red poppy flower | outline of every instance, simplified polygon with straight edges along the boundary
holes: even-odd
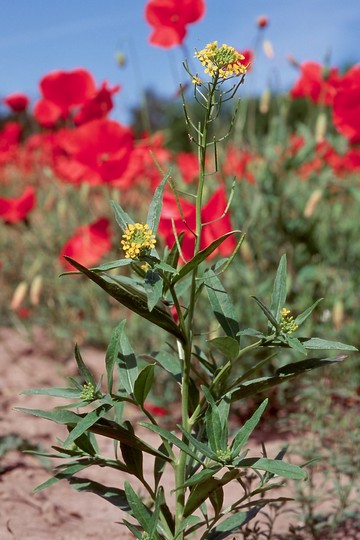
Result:
[[[42,98],[35,106],[34,113],[35,117],[40,124],[46,127],[53,126],[58,120],[67,118],[73,108],[82,105],[88,100],[93,97],[96,91],[95,83],[91,74],[84,69],[76,69],[72,71],[55,71],[45,76],[40,82],[40,87]]]
[[[24,190],[21,196],[14,198],[0,198],[0,218],[4,221],[9,223],[13,223],[18,222],[24,220],[35,205],[36,201],[35,192],[34,188],[28,185]]]
[[[235,177],[239,180],[244,180],[250,183],[255,183],[255,178],[252,172],[248,170],[249,165],[254,157],[250,153],[246,151],[240,150],[234,145],[228,145],[225,160],[224,159],[223,173],[227,176],[231,176]]]
[[[104,255],[109,252],[112,246],[112,236],[110,230],[110,221],[106,218],[101,218],[96,221],[87,225],[78,227],[73,235],[62,248],[60,256],[60,261],[63,267],[67,270],[73,270],[73,267],[64,259],[64,255],[70,256],[85,266],[90,267],[98,264]]]
[[[76,125],[80,125],[91,120],[104,117],[113,109],[113,101],[112,96],[120,90],[120,84],[108,89],[106,81],[101,86],[99,90],[96,91],[95,95],[86,101],[81,107],[74,117],[74,121]]]
[[[187,30],[187,25],[195,22],[201,19],[205,12],[205,0],[149,0],[145,9],[145,17],[149,25],[153,27],[153,31],[149,39],[151,44],[166,48],[181,44],[186,36]]]
[[[13,93],[4,98],[4,103],[14,112],[21,112],[25,110],[28,106],[29,104],[29,99],[25,94],[21,93]]]
[[[197,155],[192,152],[179,152],[176,157],[177,165],[181,173],[184,182],[189,183],[193,182],[199,175],[199,166],[198,159]]]
[[[342,79],[334,99],[333,108],[333,121],[336,129],[352,143],[360,142],[360,65],[356,65],[347,72]]]
[[[182,245],[182,251],[186,260],[190,259],[193,255],[194,251],[195,238],[194,234],[196,221],[195,209],[195,205],[183,199],[179,199],[183,215],[182,219],[175,198],[172,194],[165,193],[163,203],[163,208],[158,231],[163,237],[167,245],[172,246],[175,241],[172,225],[172,218],[174,221],[174,225],[178,235],[184,231],[184,237]],[[202,210],[201,214],[203,223],[202,238],[200,249],[204,249],[213,241],[224,234],[232,230],[232,227],[229,213],[221,217],[226,207],[227,202],[224,188],[220,187],[212,196]],[[234,237],[229,237],[209,258],[214,258],[218,252],[224,257],[230,255],[235,247],[236,243]]]
[[[264,28],[268,26],[269,22],[269,21],[268,17],[264,16],[259,16],[257,20],[257,24],[258,28]]]
[[[340,76],[336,67],[328,70],[316,62],[304,62],[300,67],[301,74],[299,79],[296,82],[290,92],[291,97],[296,98],[308,98],[313,102],[328,105],[332,104],[336,91],[340,81]]]
[[[60,147],[68,156],[59,156],[55,163],[55,169],[59,176],[75,184],[85,181],[92,185],[97,185],[119,179],[124,172],[128,164],[133,146],[133,132],[119,123],[105,118],[88,122],[71,131],[66,132],[59,142]]]
[[[238,63],[245,66],[247,68],[247,72],[251,71],[252,67],[252,64],[254,59],[254,55],[253,51],[249,49],[244,49],[246,50],[238,51],[242,56],[243,54],[244,58],[245,59],[240,60]]]

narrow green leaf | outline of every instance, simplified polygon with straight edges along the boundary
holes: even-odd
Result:
[[[307,355],[307,353],[306,349],[299,339],[296,338],[290,335],[289,335],[284,336],[284,337],[289,346],[295,351],[301,354],[306,355]]]
[[[240,350],[240,346],[238,341],[231,337],[227,336],[217,337],[208,341],[208,343],[218,349],[228,359],[232,361],[238,357]]]
[[[175,379],[179,382],[181,378],[182,371],[180,359],[169,352],[160,351],[151,354],[151,356],[147,355],[141,357],[153,362],[154,361],[169,373],[174,376]]]
[[[218,277],[215,274],[212,269],[207,269],[205,272],[206,279],[205,280],[205,285],[213,312],[216,318],[227,336],[229,336],[236,340],[240,329],[236,314],[235,309],[229,296]]]
[[[288,478],[296,480],[304,480],[307,478],[307,474],[305,470],[298,466],[287,463],[280,460],[265,458],[246,458],[240,461],[237,467],[242,467],[251,468],[257,470],[262,470],[279,476]]]
[[[236,457],[241,451],[247,442],[259,422],[266,407],[268,403],[268,399],[265,399],[258,408],[253,414],[250,419],[248,419],[239,431],[235,437],[231,446],[231,450],[232,458]]]
[[[120,283],[115,277],[109,276],[102,276],[86,268],[76,261],[69,257],[65,256],[67,261],[99,286],[120,303],[131,310],[175,336],[178,340],[185,341],[180,329],[169,312],[163,305],[158,305],[150,312],[147,305],[147,297],[145,293],[134,287],[129,284]]]
[[[165,502],[164,494],[164,490],[161,485],[156,492],[156,497],[154,505],[154,508],[149,528],[147,531],[151,539],[159,536],[155,533],[159,524],[159,517],[161,509]]]
[[[154,477],[155,487],[154,489],[156,490],[158,486],[165,469],[166,461],[160,457],[156,457],[154,463]],[[163,442],[161,444],[158,450],[163,454],[169,455],[168,454],[167,449]]]
[[[180,486],[176,489],[180,489],[184,487],[189,487],[205,481],[210,478],[211,478],[216,474],[222,469],[222,465],[216,465],[215,467],[209,468],[204,469],[198,473],[197,473],[193,475],[185,482]]]
[[[119,204],[114,201],[110,201],[114,212],[115,218],[123,233],[126,228],[128,224],[134,224],[134,221],[130,217],[122,208]]]
[[[130,446],[123,442],[120,442],[120,447],[123,458],[126,465],[130,473],[134,474],[138,478],[141,480],[143,479],[143,454],[141,450]],[[124,427],[134,436],[134,431],[131,423],[127,421],[124,423]]]
[[[195,438],[192,434],[187,431],[180,425],[177,426],[180,430],[187,438],[199,452],[210,459],[217,459],[217,454],[205,443]]]
[[[159,275],[156,271],[149,270],[146,275],[144,282],[144,286],[147,296],[147,306],[150,313],[157,304],[163,295],[163,281]]]
[[[86,383],[91,383],[94,387],[95,389],[96,385],[96,381],[93,375],[89,369],[88,369],[83,360],[82,357],[80,350],[77,344],[75,346],[75,350],[74,350],[76,362],[80,373]]]
[[[317,306],[323,299],[324,298],[320,298],[311,306],[305,310],[295,318],[294,323],[299,326],[304,323],[306,319],[310,316],[313,311]]]
[[[208,534],[207,540],[222,540],[226,538],[237,531],[241,527],[255,517],[261,508],[263,506],[261,505],[251,509],[247,512],[238,512],[238,511],[221,522]]]
[[[97,495],[104,499],[125,512],[131,513],[131,509],[127,501],[124,490],[113,487],[109,487],[89,479],[76,477],[67,478],[67,479],[71,486],[76,490],[80,492],[89,492]]]
[[[231,481],[238,476],[239,472],[234,469],[226,472],[221,478],[211,477],[196,485],[191,492],[186,503],[184,511],[184,516],[186,517],[192,514],[205,501],[209,498],[210,494],[217,490],[220,487],[225,485]]]
[[[34,493],[38,492],[53,485],[59,481],[63,479],[69,480],[70,477],[79,472],[92,465],[92,462],[87,461],[86,463],[80,462],[73,464],[74,463],[69,464],[65,464],[62,470],[52,477],[38,486],[34,489]]]
[[[103,272],[115,269],[121,267],[130,265],[132,263],[132,259],[119,259],[119,260],[108,262],[96,267],[91,268],[90,270],[94,272]]]
[[[133,516],[134,516],[145,531],[148,531],[151,526],[151,514],[149,509],[145,506],[128,481],[125,481],[124,485],[125,491],[126,499],[132,511]]]
[[[172,278],[172,284],[174,284],[185,277],[185,276],[200,265],[203,261],[207,259],[210,254],[214,251],[230,236],[237,233],[242,233],[238,230],[234,230],[227,233],[223,235],[214,241],[206,248],[198,252],[199,253],[183,266],[177,275]]]
[[[184,442],[171,432],[152,424],[142,422],[138,424],[156,433],[166,440],[174,445],[179,448],[198,462],[202,464],[201,458],[193,451]]]
[[[146,221],[152,231],[156,236],[159,223],[162,207],[163,201],[163,197],[164,189],[167,183],[171,173],[169,171],[165,176],[161,182],[157,187],[154,193],[152,200],[150,204]]]
[[[313,358],[307,359],[289,364],[281,367],[276,371],[275,375],[281,375],[279,376],[288,375],[296,375],[304,372],[335,363],[338,363],[345,360],[348,357],[345,355],[340,355],[333,358]]]
[[[281,258],[279,264],[274,282],[270,308],[271,313],[273,314],[276,321],[279,322],[281,310],[284,306],[286,301],[286,296],[287,292],[286,290],[287,266],[286,255],[284,254]]]
[[[125,332],[125,321],[121,322],[119,330],[119,347],[117,363],[118,370],[121,383],[128,395],[133,396],[135,382],[138,376],[138,368],[136,356],[132,348]]]
[[[135,382],[134,387],[134,395],[137,402],[140,406],[143,406],[149,392],[150,392],[154,378],[154,373],[155,365],[151,364],[146,366],[140,372]]]
[[[251,297],[256,301],[256,302],[259,306],[273,327],[278,331],[280,331],[280,326],[278,322],[271,311],[269,309],[261,300],[254,296]]]
[[[355,351],[359,350],[356,347],[339,342],[326,340],[324,339],[314,337],[309,339],[307,338],[299,338],[302,343],[306,349],[319,350],[336,350],[351,351]]]
[[[80,397],[80,391],[77,389],[71,388],[51,387],[46,388],[36,388],[28,390],[23,391],[22,394],[39,395],[45,395],[53,397],[57,397],[73,399]]]
[[[239,336],[244,336],[255,337],[259,339],[265,339],[266,337],[264,334],[257,330],[250,328],[246,329],[245,329],[239,332],[238,333]]]
[[[107,404],[103,404],[84,416],[83,418],[78,421],[76,426],[72,430],[67,438],[64,443],[64,447],[70,446],[73,443],[87,430],[92,426],[103,416],[111,409],[111,405]]]
[[[219,515],[222,509],[224,498],[224,491],[223,487],[220,487],[217,489],[209,495],[209,499],[214,509],[215,515],[215,517]]]
[[[107,374],[107,387],[110,394],[112,393],[113,381],[113,373],[114,367],[117,361],[120,347],[120,337],[124,326],[126,321],[121,321],[116,327],[113,331],[110,340],[106,353],[105,362]]]

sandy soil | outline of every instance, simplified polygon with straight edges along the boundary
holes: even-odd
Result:
[[[37,458],[25,454],[18,450],[9,451],[2,455],[0,446],[0,540],[91,540],[107,538],[118,539],[133,538],[119,522],[123,518],[120,510],[93,494],[79,494],[63,481],[34,495],[33,489],[51,476]],[[76,375],[76,365],[72,358],[68,360],[56,361],[52,351],[40,332],[32,345],[25,336],[12,329],[2,328],[0,332],[0,348],[1,352],[0,373],[0,437],[13,434],[49,450],[58,437],[64,440],[66,432],[62,426],[14,410],[15,407],[38,408],[50,408],[56,404],[60,404],[58,400],[49,401],[46,397],[20,394],[23,390],[36,387],[64,385],[64,376]],[[83,354],[87,364],[98,374],[103,372],[103,352],[88,348]],[[123,478],[103,469],[92,471],[91,477],[108,485],[121,485]],[[280,532],[288,529],[289,522],[297,523],[294,514],[286,514],[276,522]],[[266,446],[272,458],[282,446],[281,440],[272,440]],[[337,537],[351,539],[360,538],[360,531],[354,535]],[[164,482],[171,489],[171,478],[165,475]],[[152,466],[150,461],[145,467],[150,471]],[[148,438],[149,442],[156,445],[158,441],[152,441]],[[239,535],[230,538],[243,538]]]

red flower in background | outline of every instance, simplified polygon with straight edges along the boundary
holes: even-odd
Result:
[[[96,91],[95,95],[86,101],[81,107],[74,117],[74,121],[76,125],[80,125],[94,119],[105,117],[113,108],[113,101],[112,96],[120,90],[120,84],[108,89],[106,81],[101,86],[99,90]]]
[[[72,109],[82,105],[94,96],[96,91],[95,83],[91,74],[84,69],[79,68],[72,71],[55,71],[42,78],[40,82],[40,88],[42,95],[42,99],[35,104],[34,115],[40,124],[46,127],[52,127],[58,120],[68,118]]]
[[[87,225],[78,227],[75,231],[74,235],[68,240],[61,250],[60,261],[63,267],[67,270],[71,270],[74,268],[64,259],[64,255],[71,257],[85,266],[90,267],[98,264],[104,255],[109,252],[112,246],[112,238],[110,230],[110,221],[106,218],[101,218],[96,221]]]
[[[149,25],[153,27],[153,31],[149,39],[151,44],[166,48],[181,44],[186,36],[187,30],[187,25],[196,22],[202,18],[205,12],[205,0],[149,0],[145,9],[145,17]]]
[[[0,219],[6,222],[11,223],[15,223],[24,220],[35,205],[36,201],[35,192],[34,188],[28,185],[24,190],[21,196],[14,198],[0,198]]]
[[[252,172],[247,169],[253,158],[253,157],[250,153],[243,150],[238,149],[235,145],[231,144],[227,146],[226,156],[224,161],[223,170],[223,174],[236,177],[239,180],[244,180],[251,184],[255,182],[255,178]]]
[[[254,59],[254,55],[253,51],[249,49],[246,49],[238,52],[245,57],[241,61],[240,59],[239,64],[246,66],[244,67],[247,67],[247,72],[251,71],[252,67],[252,64]]]
[[[62,178],[76,184],[85,181],[92,185],[97,185],[111,182],[120,178],[128,165],[133,145],[133,134],[132,130],[114,121],[104,118],[86,123],[71,131],[64,131],[57,144],[67,156],[59,156],[55,161],[55,169],[58,175]]]
[[[316,62],[304,62],[300,67],[301,74],[299,79],[295,83],[290,92],[291,98],[308,98],[313,102],[319,104],[332,105],[340,80],[340,76],[337,68],[332,68],[328,70]]]
[[[197,155],[192,152],[179,152],[176,157],[176,162],[185,183],[190,183],[194,181],[199,175],[199,166],[198,159]]]
[[[29,99],[25,94],[21,93],[13,93],[4,98],[4,103],[14,112],[21,112],[25,110],[28,106],[29,104]]]
[[[0,164],[6,163],[11,160],[15,153],[17,148],[20,141],[22,129],[21,125],[17,122],[7,122],[4,126],[0,132]]]
[[[172,218],[174,221],[174,225],[178,235],[184,231],[184,237],[182,245],[182,251],[186,260],[190,259],[193,255],[194,250],[195,238],[194,234],[196,222],[195,205],[181,198],[179,199],[182,210],[184,221],[181,216],[174,195],[165,192],[163,202],[163,208],[158,231],[165,241],[168,246],[172,247],[175,241],[172,225]],[[202,231],[202,240],[200,249],[204,249],[213,241],[224,234],[232,230],[231,220],[228,212],[224,217],[221,217],[226,207],[227,202],[224,188],[220,187],[212,196],[202,210],[201,214],[204,225]],[[236,245],[235,239],[232,235],[215,250],[209,258],[214,258],[218,252],[223,256],[227,256],[231,254]]]
[[[352,143],[360,142],[360,65],[356,65],[349,70],[343,77],[340,84],[333,103],[333,121],[336,129]]]

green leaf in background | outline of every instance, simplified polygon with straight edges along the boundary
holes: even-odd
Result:
[[[305,470],[298,466],[290,464],[281,460],[265,458],[245,458],[238,463],[237,467],[242,467],[251,468],[257,470],[261,470],[283,477],[295,480],[306,480],[308,475]]]
[[[122,208],[119,204],[114,201],[110,201],[114,212],[115,218],[122,231],[123,232],[124,232],[128,224],[134,224],[135,222],[130,217]]]
[[[203,261],[207,259],[210,254],[216,249],[230,236],[237,233],[242,233],[238,230],[234,230],[227,233],[223,235],[211,243],[208,247],[203,250],[199,251],[192,259],[183,266],[177,275],[172,278],[172,284],[174,284],[185,277],[185,276],[200,265]]]
[[[151,202],[149,208],[147,217],[146,222],[154,235],[156,236],[160,218],[162,208],[163,196],[164,189],[171,174],[170,170],[165,176],[161,182],[157,187],[155,191]]]
[[[231,453],[233,458],[237,456],[241,451],[247,442],[259,422],[264,411],[268,403],[268,399],[265,399],[258,408],[253,414],[250,419],[248,419],[236,435],[232,443],[231,448]]]
[[[235,309],[229,296],[218,277],[217,277],[212,269],[207,269],[205,272],[205,278],[204,282],[212,309],[215,316],[226,335],[236,340],[238,339],[237,336],[240,329],[236,314]]]
[[[279,264],[274,282],[273,290],[271,299],[270,310],[274,317],[277,322],[281,321],[280,320],[280,316],[281,310],[285,304],[287,292],[286,288],[287,284],[287,266],[286,255],[284,254],[281,258]]]
[[[76,362],[80,373],[85,382],[88,383],[92,384],[95,389],[96,386],[96,381],[93,375],[89,369],[88,369],[83,360],[82,357],[80,350],[77,344],[75,346],[75,350],[74,350]]]
[[[180,340],[185,341],[180,329],[169,312],[162,306],[157,305],[150,313],[147,304],[147,297],[145,293],[128,284],[121,284],[110,276],[105,276],[105,278],[81,265],[81,264],[69,257],[65,256],[67,261],[94,282],[120,303],[134,312],[170,333]]]
[[[114,367],[117,361],[120,347],[120,338],[125,322],[121,321],[116,327],[113,331],[106,352],[105,362],[107,374],[107,386],[109,394],[113,393],[112,392],[113,382],[113,373]]]
[[[137,402],[141,406],[143,406],[148,394],[151,390],[154,378],[154,374],[155,364],[149,364],[142,369],[139,373],[134,385],[134,396]]]
[[[122,321],[119,326],[119,345],[117,363],[118,371],[121,385],[123,386],[128,395],[133,396],[134,392],[134,385],[138,375],[138,370],[137,359],[125,332],[125,327],[126,321]]]
[[[231,361],[235,360],[238,357],[240,350],[239,342],[233,338],[228,336],[224,336],[222,337],[217,337],[207,341],[208,343],[213,346],[221,352],[222,352],[225,357]]]

